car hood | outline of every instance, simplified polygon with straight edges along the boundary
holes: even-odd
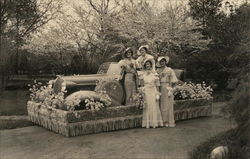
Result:
[[[81,85],[96,85],[97,82],[102,79],[108,76],[106,75],[108,74],[91,74],[87,75],[82,75],[66,76],[61,76],[57,78],[61,78],[61,79],[66,82],[66,87],[76,86]]]

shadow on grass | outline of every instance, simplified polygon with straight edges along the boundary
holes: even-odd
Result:
[[[28,126],[32,126],[35,125],[31,122],[27,120],[0,120],[0,130],[7,129],[12,129],[24,127]]]

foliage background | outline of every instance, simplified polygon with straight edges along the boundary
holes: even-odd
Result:
[[[49,0],[43,1],[38,0],[34,1],[29,0],[13,1],[4,0],[1,6],[1,16],[2,20],[1,35],[1,57],[9,60],[1,60],[1,80],[2,86],[11,74],[82,74],[95,73],[101,63],[108,61],[117,61],[121,59],[121,54],[126,47],[132,47],[136,51],[140,45],[147,44],[150,46],[150,52],[156,57],[160,55],[166,55],[170,56],[170,66],[174,68],[186,69],[186,79],[192,79],[193,82],[199,82],[204,81],[212,86],[217,90],[234,89],[237,85],[237,76],[241,67],[245,67],[249,59],[249,18],[249,3],[242,1],[238,4],[221,0],[194,0],[180,1],[168,0],[160,5],[160,1],[140,0],[97,0],[53,1]],[[21,8],[26,12],[20,12]]]

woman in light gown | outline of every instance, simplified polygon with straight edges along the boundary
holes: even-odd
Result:
[[[138,55],[141,55],[136,59],[137,63],[138,69],[141,69],[139,70],[143,69],[143,65],[145,62],[145,60],[152,59],[153,65],[152,63],[153,67],[152,69],[155,71],[155,64],[154,57],[148,53],[149,51],[149,46],[147,45],[142,45],[138,50]]]
[[[145,62],[143,66],[144,70],[144,73],[139,77],[143,80],[144,86],[144,100],[145,104],[143,110],[143,116],[142,123],[142,127],[150,128],[151,127],[155,128],[161,126],[163,126],[163,123],[159,106],[159,102],[160,94],[158,91],[159,83],[159,79],[157,73],[154,71],[152,71],[153,62],[152,59],[148,59],[150,60],[145,60]]]
[[[174,112],[173,103],[174,105],[174,98],[172,89],[173,85],[173,83],[177,82],[178,80],[176,76],[174,71],[169,67],[165,66],[167,65],[169,61],[169,57],[165,56],[167,57],[159,57],[158,59],[157,66],[159,66],[158,70],[157,68],[157,73],[159,74],[160,82],[160,90],[161,94],[160,103],[160,107],[163,121],[165,126],[168,127],[175,127]]]
[[[137,87],[138,77],[136,69],[136,61],[132,58],[133,54],[133,50],[131,48],[127,48],[123,54],[123,59],[118,62],[120,63],[118,63],[123,70],[124,72],[124,85],[126,98],[125,103],[125,105],[130,105],[134,103],[133,98],[137,91]]]

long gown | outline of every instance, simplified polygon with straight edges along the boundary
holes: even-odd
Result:
[[[173,106],[174,102],[174,98],[172,90],[172,83],[177,82],[178,80],[176,76],[174,71],[170,68],[169,67],[166,67],[162,68],[156,69],[159,74],[160,80],[160,90],[161,94],[160,103],[160,107],[163,121],[165,126],[174,127],[175,125],[174,114],[174,110]]]
[[[144,97],[145,105],[143,109],[143,116],[142,127],[150,128],[151,127],[155,128],[159,126],[163,126],[163,123],[161,114],[159,106],[159,102],[157,100],[157,96],[159,97],[160,94],[157,89],[157,86],[159,86],[159,79],[156,75],[155,73],[146,73],[146,72],[142,75],[141,79],[142,77],[144,84],[144,93],[145,93]]]
[[[126,98],[125,103],[125,105],[130,105],[134,103],[133,98],[133,97],[136,93],[137,87],[137,82],[136,65],[136,61],[132,59],[130,59],[130,60],[126,58],[122,60],[118,63],[124,70],[124,85]]]

